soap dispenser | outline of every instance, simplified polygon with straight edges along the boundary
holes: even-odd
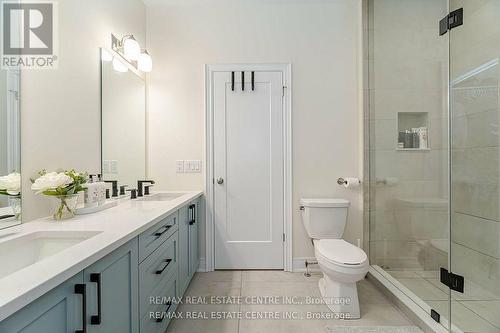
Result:
[[[98,193],[98,205],[102,205],[105,204],[106,200],[106,184],[102,179],[102,175],[100,174],[97,175],[97,180],[96,184]]]
[[[89,175],[89,177],[86,185],[86,189],[84,193],[84,205],[86,208],[98,206],[98,194],[96,184],[94,181],[94,175]]]

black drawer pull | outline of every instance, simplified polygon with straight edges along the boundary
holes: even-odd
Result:
[[[169,302],[166,303],[167,307],[167,310],[166,308],[165,313],[162,314],[161,317],[156,319],[156,322],[159,323],[163,322],[163,321],[165,318],[166,313],[170,310],[172,304],[173,303],[169,301]]]
[[[154,235],[157,237],[159,237],[166,233],[172,226],[170,225],[164,226],[165,229],[162,231],[161,232],[157,231]]]
[[[189,212],[190,218],[189,225],[194,225],[196,222],[196,205],[194,204],[189,206]]]
[[[101,323],[102,314],[101,309],[102,296],[101,287],[101,274],[99,273],[94,273],[90,274],[90,282],[98,284],[97,285],[97,315],[92,315],[91,318],[91,324],[94,325],[100,325]]]
[[[87,319],[86,321],[87,314],[86,310],[87,306],[86,297],[86,285],[84,284],[77,284],[74,286],[74,290],[75,294],[79,294],[82,295],[82,330],[76,330],[75,333],[86,333],[87,331]]]
[[[156,271],[155,274],[160,275],[161,275],[170,264],[172,261],[172,259],[167,259],[163,262],[167,264],[162,268]]]

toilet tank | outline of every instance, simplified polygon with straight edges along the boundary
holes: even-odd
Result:
[[[300,204],[301,206],[302,220],[309,237],[313,239],[339,239],[343,236],[345,228],[347,222],[348,210],[350,203],[349,201],[342,199],[301,199]]]

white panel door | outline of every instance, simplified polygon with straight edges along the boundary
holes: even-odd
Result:
[[[215,269],[283,269],[284,179],[283,155],[284,151],[283,110],[283,72],[255,72],[254,90],[252,90],[250,71],[245,73],[245,90],[242,91],[241,72],[235,72],[234,92],[232,86],[231,72],[214,72],[213,90],[214,126],[214,163],[215,189],[214,193],[215,239]]]

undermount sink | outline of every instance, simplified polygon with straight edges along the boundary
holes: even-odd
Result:
[[[0,243],[0,279],[17,271],[34,264],[44,259],[93,237],[101,232],[96,231],[41,231],[31,233],[9,240]]]
[[[171,201],[176,199],[184,195],[186,193],[158,193],[148,196],[146,196],[140,199],[140,200],[145,201]]]

